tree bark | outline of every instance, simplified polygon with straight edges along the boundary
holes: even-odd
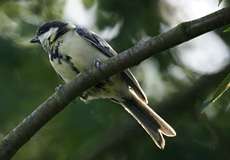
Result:
[[[126,50],[122,52],[118,55],[109,59],[105,62],[101,64],[99,69],[95,68],[91,68],[85,72],[79,74],[74,80],[69,83],[62,86],[52,95],[44,102],[40,105],[29,115],[4,137],[0,144],[0,160],[7,160],[11,158],[35,133],[58,113],[64,109],[72,100],[81,95],[81,93],[99,82],[127,68],[135,65],[153,55],[173,47],[184,42],[192,39],[200,35],[226,25],[230,24],[230,8],[228,7],[201,18],[195,20],[182,23],[170,30],[157,36],[144,41],[141,41],[131,48]]]

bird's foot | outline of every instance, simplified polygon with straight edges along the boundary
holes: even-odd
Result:
[[[63,91],[63,85],[61,84],[59,84],[55,89],[56,92],[61,91]]]
[[[80,101],[81,100],[85,103],[87,103],[88,95],[87,91],[85,91],[85,93],[84,91],[80,97]]]
[[[98,69],[102,68],[101,67],[102,62],[101,61],[100,59],[96,59],[94,64],[96,65],[94,66]]]

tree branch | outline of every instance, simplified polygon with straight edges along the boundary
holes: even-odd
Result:
[[[146,59],[154,54],[161,52],[198,36],[205,33],[226,25],[230,24],[230,8],[228,7],[220,10],[209,15],[195,20],[182,23],[167,32],[161,34],[157,36],[144,41],[139,42],[133,47],[129,49],[124,51],[117,56],[111,58],[104,63],[101,64],[100,69],[92,68],[78,75],[74,80],[69,83],[64,85],[52,95],[36,109],[29,115],[15,128],[11,131],[5,136],[0,144],[0,160],[7,160],[11,158],[35,133],[58,113],[64,109],[69,103],[83,92],[92,86],[105,79],[127,68],[135,65]]]

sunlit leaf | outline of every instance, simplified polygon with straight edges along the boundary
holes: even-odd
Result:
[[[230,27],[229,27],[225,29],[224,32],[230,32]]]
[[[211,98],[210,97],[209,103],[214,103],[226,92],[230,89],[230,72],[226,77],[221,83],[216,90]]]
[[[92,7],[93,3],[94,5],[95,0],[84,0],[82,1],[85,6],[85,7],[89,8]]]

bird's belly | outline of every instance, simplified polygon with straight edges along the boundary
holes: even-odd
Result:
[[[64,61],[53,60],[52,62],[50,59],[50,62],[54,69],[61,77],[65,82],[68,82],[72,80],[78,73],[74,70],[73,69],[70,64]]]
[[[108,59],[108,57],[106,56],[97,49],[77,35],[75,33],[71,33],[70,31],[69,35],[67,35],[63,42],[64,42],[61,48],[60,47],[60,52],[71,57],[71,60],[72,62],[79,71],[83,71],[93,66],[97,60],[101,60],[100,61]]]
[[[111,99],[119,99],[123,96],[129,96],[125,94],[128,94],[128,85],[122,81],[119,75],[120,74],[116,75],[115,75],[106,80],[102,81],[104,82],[99,82],[98,84],[84,92],[82,96],[82,99],[86,101],[88,100],[92,100],[100,98],[107,99],[107,98]]]
[[[96,66],[96,62],[98,61],[102,62],[103,60],[108,59],[102,55],[98,51],[94,50],[92,50],[87,53],[89,51],[82,50],[80,50],[74,53],[76,57],[74,57],[73,56],[72,61],[75,65],[81,72],[92,67],[95,67]]]
[[[121,96],[119,95],[124,95],[128,89],[127,87],[128,87],[121,78],[119,74],[117,74],[102,82],[100,82],[96,85],[93,87],[92,87],[86,91],[82,94],[82,99],[87,100],[91,100],[101,98],[115,98],[117,99]],[[55,60],[50,61],[51,64],[55,70],[61,77],[66,83],[69,82],[75,78],[78,73],[72,68],[71,63],[68,63],[63,60],[59,61],[58,59],[53,59]]]

